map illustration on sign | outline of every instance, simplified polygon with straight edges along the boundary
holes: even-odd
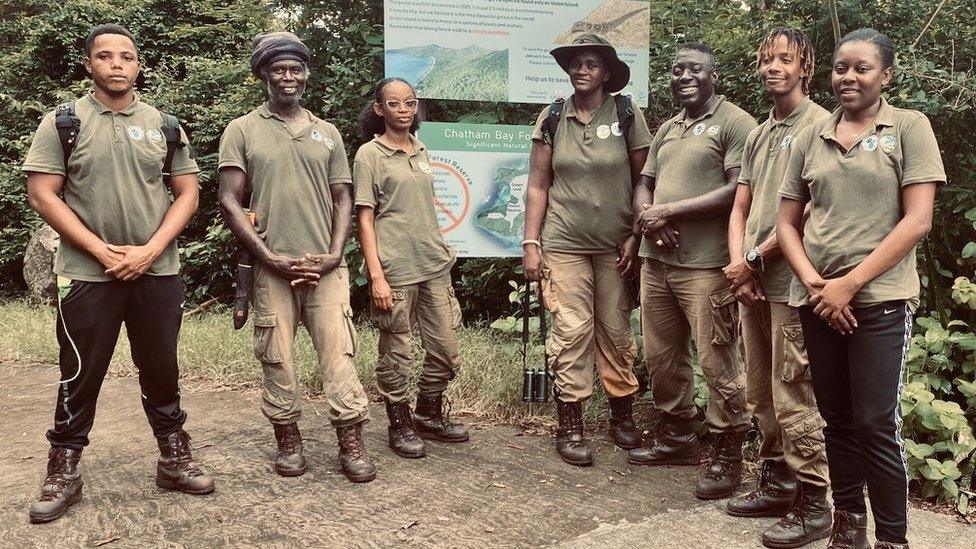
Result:
[[[578,0],[559,2],[536,0],[501,2],[494,0],[471,0],[463,3],[456,0],[385,0],[385,73],[387,77],[399,77],[411,82],[420,97],[436,99],[549,103],[556,98],[568,96],[572,91],[568,76],[557,65],[548,52],[555,47],[570,43],[581,34],[592,33],[600,34],[614,45],[620,58],[630,66],[632,80],[623,91],[632,95],[639,106],[647,106],[648,77],[649,3],[638,0]]]
[[[513,257],[521,255],[521,242],[523,238],[525,199],[527,188],[531,126],[481,125],[425,122],[420,126],[419,137],[426,145],[434,174],[435,210],[444,238],[461,257]]]

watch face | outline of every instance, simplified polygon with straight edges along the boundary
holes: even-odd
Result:
[[[758,257],[758,255],[755,250],[751,250],[747,253],[746,258],[746,260],[751,262],[756,260]]]

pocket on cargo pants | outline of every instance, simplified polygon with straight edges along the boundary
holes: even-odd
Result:
[[[787,324],[782,326],[783,336],[783,361],[782,380],[787,383],[804,381],[809,382],[813,380],[810,371],[801,326],[798,322],[797,324]]]
[[[403,333],[410,332],[410,312],[406,296],[406,291],[399,289],[392,289],[391,291],[393,302],[393,306],[391,310],[384,311],[377,308],[371,302],[370,309],[370,317],[375,327],[382,332],[393,333]]]
[[[262,311],[255,311],[253,323],[254,327],[253,349],[255,358],[265,364],[270,364],[281,363],[283,360],[282,353],[276,337],[277,325],[277,319],[276,314]]]
[[[711,341],[713,345],[727,345],[735,341],[736,337],[738,321],[738,314],[735,296],[727,288],[709,295],[711,310],[712,337]]]

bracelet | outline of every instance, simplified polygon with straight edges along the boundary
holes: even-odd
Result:
[[[539,240],[533,239],[526,239],[521,242],[521,246],[523,247],[527,244],[532,244],[536,246],[541,250],[541,243]]]

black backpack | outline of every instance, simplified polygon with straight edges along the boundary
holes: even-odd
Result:
[[[629,151],[629,129],[633,123],[635,114],[631,97],[629,95],[620,94],[613,96],[616,103],[619,127],[622,132]],[[555,141],[555,135],[558,124],[562,114],[565,99],[561,98],[554,101],[550,106],[549,114],[543,124],[542,130],[549,136],[549,143],[554,145]]]
[[[75,111],[74,101],[58,105],[55,112],[55,124],[62,149],[64,163],[66,168],[68,159],[73,151],[76,139],[80,130],[81,122]],[[160,112],[162,119],[161,131],[166,141],[166,154],[162,171],[164,183],[169,180],[174,155],[177,149],[184,146],[181,141],[179,120],[175,116]]]

